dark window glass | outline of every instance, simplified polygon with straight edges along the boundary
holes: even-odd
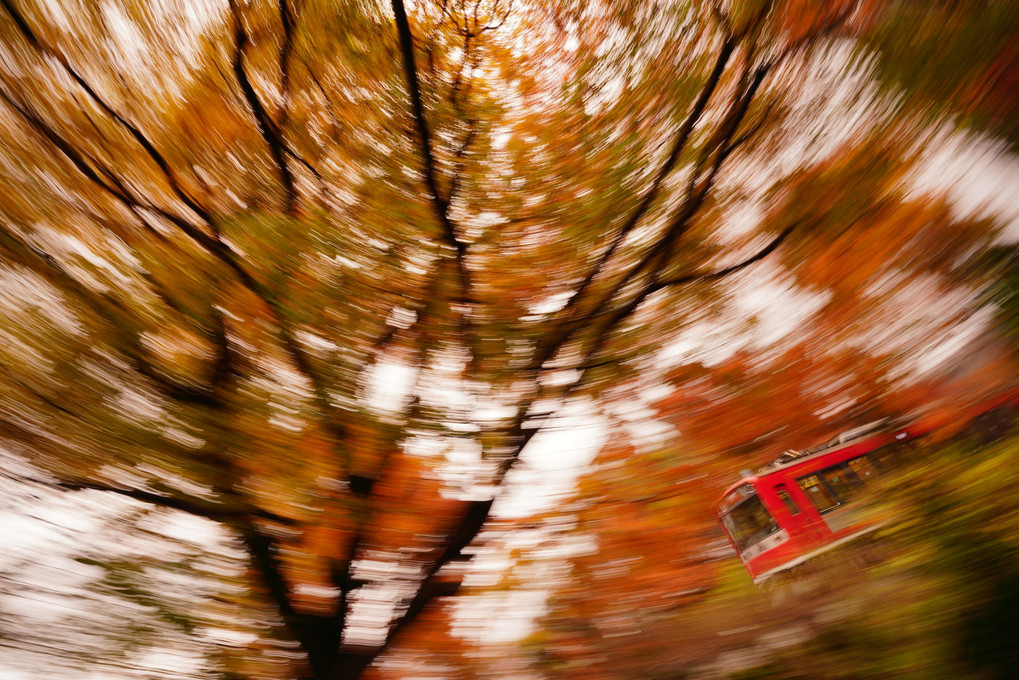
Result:
[[[727,495],[725,497],[720,504],[720,509],[722,513],[726,513],[731,509],[749,497],[756,495],[756,492],[750,484],[743,484],[735,489]]]
[[[916,450],[923,445],[923,436],[907,439],[905,433],[901,433],[904,439],[894,441],[879,448],[869,454],[873,461],[880,470],[890,470],[894,469],[903,462],[911,458]]]
[[[797,480],[800,487],[805,492],[819,512],[824,512],[838,505],[838,500],[820,477],[816,474],[811,474]]]
[[[877,476],[877,470],[867,455],[847,461],[850,468],[862,482],[869,482]]]
[[[901,451],[903,447],[899,442],[893,442],[877,449],[870,454],[879,467],[883,470],[889,470],[894,469],[899,461]]]
[[[786,487],[780,485],[777,489],[777,496],[780,498],[791,515],[797,515],[800,511],[794,500],[791,497]]]
[[[850,471],[847,466],[839,465],[824,469],[820,474],[834,493],[839,502],[848,502],[857,496],[860,485]]]
[[[741,552],[778,531],[779,527],[774,519],[763,505],[759,497],[755,494],[742,502],[723,516],[723,524]]]

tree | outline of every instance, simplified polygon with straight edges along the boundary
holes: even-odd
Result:
[[[855,2],[519,4],[497,0],[405,4],[280,2],[192,7],[123,2],[63,8],[2,0],[3,226],[0,235],[6,285],[0,429],[6,447],[36,470],[19,478],[72,492],[97,491],[212,521],[247,555],[246,592],[228,597],[231,627],[257,631],[221,663],[234,676],[359,677],[436,598],[457,592],[456,573],[491,514],[494,499],[530,440],[569,401],[607,399],[665,343],[718,309],[718,285],[795,242],[799,253],[837,239],[829,213],[787,210],[760,230],[734,237],[725,225],[747,207],[797,204],[773,199],[808,183],[775,160],[797,137],[783,127],[811,72],[857,31]],[[171,620],[198,640],[210,639],[192,619]]]

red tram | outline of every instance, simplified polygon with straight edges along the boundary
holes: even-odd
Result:
[[[912,448],[920,438],[952,431],[936,413],[928,413],[913,420],[906,426],[883,420],[844,432],[819,447],[787,452],[727,489],[715,507],[717,520],[756,584],[808,561],[834,547],[872,531],[880,525],[866,505],[857,502],[877,476],[903,459],[904,449]],[[958,422],[968,423],[961,435],[976,435],[986,442],[1003,437],[1019,418],[1019,388],[1013,388],[968,408],[954,407]]]
[[[927,379],[923,400],[908,418],[899,422],[880,421],[844,432],[823,445],[806,450],[787,452],[727,489],[714,509],[718,521],[755,583],[760,584],[833,548],[875,530],[880,525],[867,503],[859,503],[874,478],[903,459],[903,449],[912,448],[921,437],[936,441],[976,437],[985,444],[1006,435],[1019,421],[1019,386],[1015,378],[1016,354],[989,333],[963,346]]]
[[[714,509],[719,522],[755,583],[760,584],[776,574],[793,568],[832,548],[878,528],[877,521],[869,517],[864,505],[856,503],[870,481],[900,458],[904,447],[909,447],[926,432],[920,427],[894,427],[886,421],[879,421],[843,433],[821,446],[798,452],[787,452],[751,475],[745,476],[726,491]]]

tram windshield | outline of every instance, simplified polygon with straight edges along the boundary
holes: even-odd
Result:
[[[742,493],[747,496],[722,514],[722,523],[728,533],[741,552],[761,541],[779,530],[778,524],[762,503],[760,499],[755,492],[749,490]]]

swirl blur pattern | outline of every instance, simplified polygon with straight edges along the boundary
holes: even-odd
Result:
[[[0,0],[0,678],[399,678],[930,677],[1006,677],[1015,651],[992,633],[1015,624],[1017,509],[1000,470],[1015,470],[1016,445],[1007,438],[990,447],[961,436],[977,403],[1016,388],[1019,97],[1019,8],[1001,0],[548,0],[154,0]],[[877,569],[839,575],[854,588],[777,610],[743,580],[711,522],[710,503],[743,470],[866,421],[921,412],[939,423],[928,454],[882,497],[894,556]]]

